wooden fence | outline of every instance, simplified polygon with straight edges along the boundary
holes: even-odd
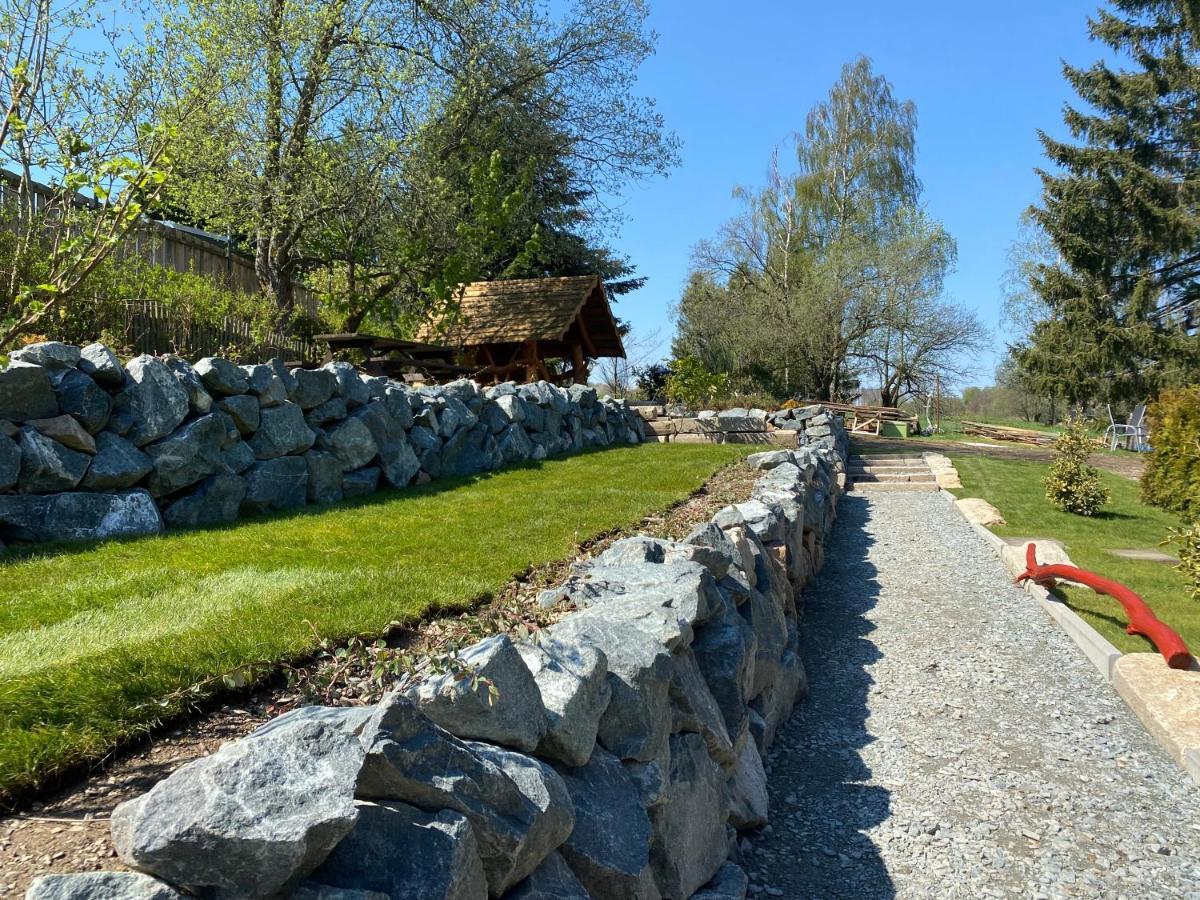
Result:
[[[230,355],[243,362],[263,362],[279,356],[287,361],[310,361],[316,358],[318,348],[313,342],[277,332],[257,333],[246,321],[227,317],[218,325],[189,323],[173,313],[166,304],[155,301],[127,301],[123,306],[120,340],[122,344],[137,353],[161,354],[173,351],[192,360],[205,356]],[[109,318],[109,329],[115,327]]]

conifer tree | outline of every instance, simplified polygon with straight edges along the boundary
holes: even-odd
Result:
[[[1056,171],[1039,171],[1044,185],[1043,203],[1034,215],[1053,242],[1058,260],[1039,267],[1033,285],[1049,307],[1050,316],[1035,326],[1027,342],[1017,348],[1020,364],[1031,379],[1074,402],[1142,400],[1166,384],[1194,381],[1200,376],[1200,305],[1200,5],[1192,0],[1115,0],[1088,23],[1092,37],[1133,62],[1128,68],[1113,68],[1101,61],[1086,69],[1065,66],[1065,76],[1084,103],[1066,108],[1065,118],[1075,143],[1039,136]]]

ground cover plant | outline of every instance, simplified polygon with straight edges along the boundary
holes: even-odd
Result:
[[[464,608],[494,592],[527,567],[567,556],[580,541],[631,523],[690,494],[724,464],[754,448],[718,445],[669,446],[648,444],[523,465],[486,476],[442,481],[416,489],[386,492],[329,507],[218,528],[84,548],[32,551],[0,561],[5,597],[0,609],[0,800],[69,767],[96,758],[207,694],[263,675],[282,662],[311,654],[318,640],[375,634],[432,612]]]
[[[1125,584],[1142,596],[1157,616],[1181,634],[1194,653],[1200,648],[1200,604],[1191,598],[1185,577],[1172,566],[1159,562],[1119,558],[1106,551],[1114,549],[1159,550],[1160,544],[1180,522],[1173,514],[1148,506],[1139,499],[1137,482],[1101,470],[1099,476],[1102,486],[1110,492],[1112,502],[1093,517],[1083,517],[1055,509],[1045,500],[1043,479],[1048,467],[1045,463],[950,454],[964,486],[956,495],[984,498],[1000,509],[1008,524],[992,529],[1001,536],[1054,538],[1062,542],[1076,565]],[[1123,652],[1153,652],[1153,647],[1142,638],[1125,634],[1126,619],[1117,601],[1081,588],[1059,589],[1068,604]]]

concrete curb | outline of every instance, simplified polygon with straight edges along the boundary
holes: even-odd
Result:
[[[1117,664],[1125,655],[1065,604],[1053,598],[1048,590],[1028,580],[1023,587],[1072,640],[1138,718],[1147,732],[1187,773],[1196,784],[1200,786],[1200,747],[1183,746],[1162,709],[1161,696],[1150,696],[1123,676]],[[965,513],[954,503],[955,497],[947,494],[950,504],[992,549],[1003,564],[1003,551],[1008,543],[987,528],[966,519]]]

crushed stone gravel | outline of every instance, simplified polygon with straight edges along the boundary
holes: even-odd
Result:
[[[844,495],[822,573],[806,590],[803,650],[812,694],[780,731],[769,760],[771,825],[740,843],[751,879],[751,897],[828,898],[847,897],[1200,898],[1200,791],[1156,744],[1097,671],[1026,593],[1014,587],[992,551],[940,494]]]

